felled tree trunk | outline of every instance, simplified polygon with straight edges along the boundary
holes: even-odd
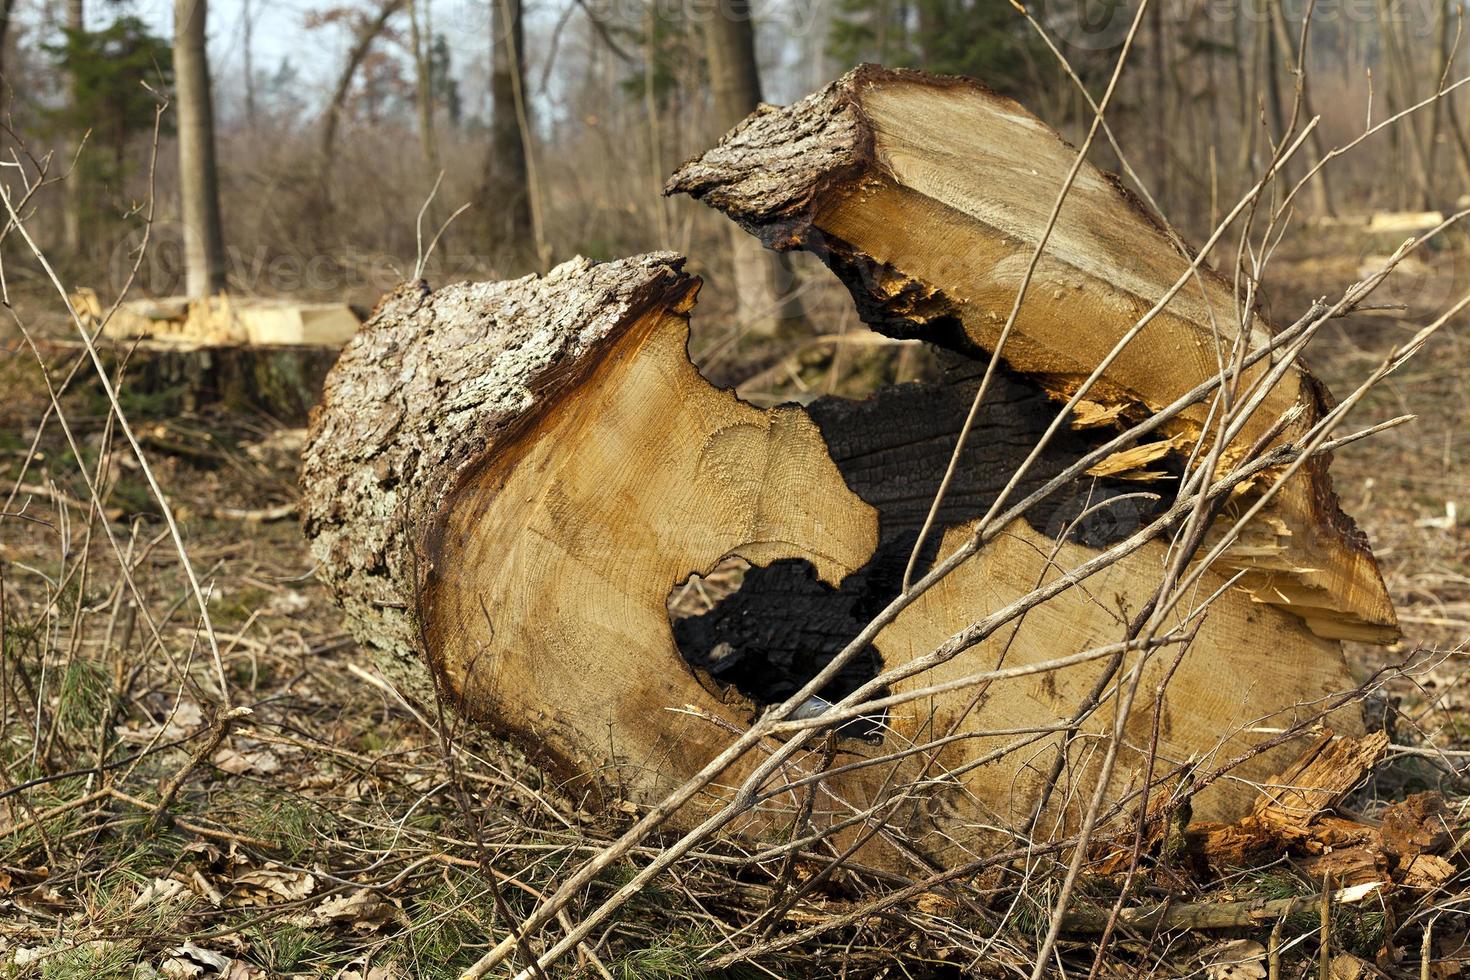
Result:
[[[942,367],[939,381],[890,386],[859,402],[830,397],[763,411],[708,383],[687,359],[688,318],[699,285],[668,252],[601,264],[576,259],[540,278],[430,290],[418,283],[392,293],[341,355],[312,424],[303,467],[305,531],[358,639],[379,651],[399,683],[428,696],[419,660],[447,704],[540,757],[556,773],[604,795],[650,805],[703,766],[768,707],[800,690],[894,598],[973,398],[1045,200],[1010,200],[1020,161],[1050,175],[1067,149],[1015,106],[966,83],[869,71],[791,109],[762,113],[676,179],[782,245],[817,249],[849,283],[867,319],[882,331],[932,342]],[[1148,660],[1111,793],[1137,786],[1154,738],[1160,760],[1222,763],[1315,712],[1351,683],[1335,632],[1391,630],[1392,618],[1371,554],[1336,508],[1324,467],[1303,477],[1258,570],[1282,595],[1228,586],[1232,568],[1206,571],[1198,594],[1219,593],[1191,643]],[[831,735],[836,768],[810,802],[814,825],[846,824],[840,842],[866,833],[855,813],[875,812],[886,828],[861,854],[874,863],[945,862],[1013,840],[997,828],[1023,828],[1044,793],[1056,804],[1056,828],[1095,777],[1098,739],[1113,726],[1112,707],[1087,718],[1050,787],[1058,731],[1110,669],[1100,659],[941,689],[843,726]],[[921,574],[966,539],[1055,416],[1055,399],[1092,370],[1181,259],[1114,186],[1090,171],[989,390],[917,566]],[[908,607],[820,692],[829,703],[933,650],[959,630],[1119,543],[1167,508],[1179,448],[1200,435],[1199,413],[1185,416],[1164,449],[1138,452],[1054,492]],[[1169,550],[1155,538],[933,669],[890,683],[894,696],[1117,643],[1157,587]],[[1088,428],[1059,432],[1015,491],[1022,497],[1110,438],[1107,420],[1136,418],[1213,376],[1215,359],[1197,351],[1204,301],[1184,295],[1143,339],[1152,360],[1127,352],[1108,368]],[[758,835],[789,824],[804,797],[778,788],[802,772],[788,769],[742,828]],[[1244,781],[1218,780],[1193,800],[1198,817],[1233,820],[1250,804]],[[675,818],[687,824],[724,799],[765,757],[751,752]],[[1266,410],[1321,411],[1316,383],[1300,372],[1279,386]],[[1258,780],[1278,771],[1298,749],[1289,744],[1246,760],[1238,775]],[[693,610],[670,601],[718,569],[721,585]],[[878,129],[862,99],[875,91],[906,99]],[[984,139],[954,147],[941,119],[1012,148],[999,160]],[[886,158],[880,133],[904,130],[915,142]],[[904,166],[933,178],[925,194],[899,183]],[[1138,459],[1163,476],[1140,494]],[[980,187],[955,175],[990,167],[994,178]],[[1222,285],[1205,277],[1210,302],[1226,302]]]

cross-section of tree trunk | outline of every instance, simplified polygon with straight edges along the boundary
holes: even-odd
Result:
[[[960,349],[945,352],[942,380],[885,388],[867,399],[759,409],[708,383],[687,359],[688,316],[698,287],[676,255],[658,254],[602,264],[576,259],[539,278],[442,288],[403,287],[389,297],[342,354],[311,427],[303,474],[305,532],[359,639],[402,666],[400,684],[422,658],[448,704],[534,753],[562,776],[609,795],[649,805],[694,773],[767,708],[802,687],[892,599],[984,366]],[[838,840],[855,840],[875,818],[884,822],[861,859],[891,865],[950,861],[1008,840],[997,828],[1022,826],[1043,791],[1062,725],[1106,668],[1094,661],[927,694],[834,733],[834,773],[811,804],[816,826],[847,825]],[[1281,610],[1229,588],[1213,604],[1192,644],[1164,651],[1147,665],[1113,792],[1134,786],[1156,724],[1160,758],[1223,763],[1264,737],[1247,729],[1287,727],[1351,684],[1339,648]],[[821,695],[833,702],[879,674],[927,654],[957,630],[1089,559],[1150,521],[1168,501],[1140,498],[1125,480],[1085,476],[1049,498],[900,615]],[[1158,582],[1166,544],[1154,540],[934,670],[891,683],[895,695],[998,667],[1022,666],[1116,642]],[[1055,407],[1036,382],[1001,368],[950,490],[922,568],[965,537],[1049,422]],[[771,795],[741,826],[754,835],[788,825],[804,794],[778,790],[821,762],[820,747],[776,775]],[[1096,767],[1096,736],[1112,724],[1110,709],[1087,720],[1053,801],[1075,801]],[[1022,492],[1037,486],[1097,444],[1094,433],[1067,432],[1045,452]],[[746,565],[689,615],[670,619],[670,597],[738,557]],[[722,799],[766,757],[752,751],[675,819],[686,825]],[[1250,799],[1222,780],[1195,800],[1199,814],[1233,819]],[[1247,762],[1243,774],[1263,778],[1287,760],[1269,751]],[[1210,572],[1201,594],[1212,594],[1227,578]],[[1151,693],[1171,674],[1157,711]]]
[[[809,249],[829,264],[849,288],[866,320],[885,333],[929,339],[957,330],[982,349],[994,351],[1030,259],[1077,152],[1020,106],[970,80],[865,66],[794,106],[761,109],[670,180],[669,191],[689,193],[732,217],[775,249]],[[1089,410],[1105,419],[1136,420],[1178,398],[1229,361],[1231,345],[1243,330],[1233,287],[1207,269],[1188,275],[1189,262],[1155,221],[1111,177],[1084,165],[1060,213],[1002,356],[1009,367],[1036,380],[1057,398],[1069,398],[1139,320],[1184,276],[1187,284],[1114,360],[1088,394]],[[1387,641],[1397,635],[1395,614],[1364,536],[1340,511],[1321,457],[1284,489],[1221,563],[1246,572],[1244,584],[1259,601],[1298,614],[1319,636]],[[1326,394],[1304,370],[1294,367],[1274,389],[1226,454],[1240,455],[1294,405],[1302,416],[1279,437],[1288,440],[1322,417]],[[1201,404],[1168,427],[1174,457],[1187,456],[1201,437],[1208,406]],[[1246,345],[1254,350],[1267,343],[1272,327],[1252,312],[1245,317]],[[1262,361],[1243,377],[1247,385],[1270,368]]]

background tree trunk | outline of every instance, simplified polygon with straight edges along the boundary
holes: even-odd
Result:
[[[73,168],[65,182],[63,224],[63,236],[66,250],[74,256],[80,253],[82,246],[82,213],[85,207],[83,182],[79,169]],[[67,0],[66,11],[66,26],[69,32],[79,33],[85,29],[85,17],[84,0]],[[69,106],[75,111],[77,99],[74,70],[67,73],[67,98]],[[65,162],[67,166],[74,167],[76,147],[73,147],[73,158]],[[81,141],[81,132],[79,127],[75,138],[78,146]]]
[[[6,47],[8,41],[11,15],[16,0],[0,0],[0,88],[5,85],[4,70]]]
[[[247,126],[253,130],[257,120],[257,107],[253,60],[253,23],[254,13],[249,0],[243,0],[242,24],[243,28],[242,44],[244,84],[244,101]]]
[[[760,104],[762,98],[753,25],[748,0],[728,0],[711,12],[704,25],[715,124],[721,132],[734,127]],[[730,228],[733,276],[739,323],[753,335],[768,336],[805,326],[805,317],[800,298],[793,293],[794,277],[788,258],[766,251],[758,240],[733,224]]]
[[[1311,97],[1306,62],[1310,52],[1310,43],[1305,50],[1299,48],[1293,36],[1281,4],[1273,4],[1271,9],[1272,17],[1272,29],[1283,57],[1288,59],[1289,66],[1295,73],[1300,92],[1301,113],[1297,116],[1298,122],[1317,116]],[[1336,216],[1330,188],[1330,170],[1323,166],[1309,183],[1308,190],[1319,215]],[[1325,157],[1327,152],[1319,126],[1308,135],[1308,168],[1316,168]]]
[[[1154,111],[1158,114],[1160,124],[1153,128],[1153,142],[1152,153],[1156,170],[1155,199],[1164,210],[1169,213],[1171,184],[1170,177],[1171,129],[1169,125],[1168,101],[1169,97],[1166,61],[1166,39],[1163,15],[1163,4],[1155,3],[1150,11],[1150,49],[1151,71],[1154,94]]]
[[[214,124],[206,44],[206,0],[176,0],[174,52],[178,113],[179,174],[188,295],[197,299],[224,289],[225,267],[217,177]]]
[[[408,7],[415,72],[416,106],[421,149],[429,178],[433,179],[439,168],[433,129],[433,106],[432,79],[428,49],[431,40],[422,32],[417,0],[409,0]]]
[[[528,251],[533,242],[533,217],[528,163],[520,118],[524,110],[517,93],[524,93],[524,35],[521,0],[490,0],[492,11],[492,72],[491,81],[492,115],[491,151],[487,187],[491,222],[492,250],[508,246],[518,253]]]

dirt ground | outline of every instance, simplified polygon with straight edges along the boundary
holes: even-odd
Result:
[[[0,974],[66,977],[454,976],[475,959],[571,864],[617,834],[634,814],[590,809],[506,749],[389,690],[347,637],[339,613],[317,579],[292,513],[301,429],[257,414],[181,408],[177,392],[123,389],[122,402],[177,519],[219,639],[218,664],[198,628],[198,609],[170,533],[87,365],[50,415],[46,378],[20,331],[6,327],[0,359],[0,570],[4,648],[0,696]],[[1464,801],[1453,771],[1470,759],[1470,363],[1470,319],[1438,334],[1421,357],[1372,393],[1356,417],[1362,425],[1409,411],[1420,419],[1344,450],[1334,464],[1337,493],[1371,540],[1398,606],[1405,637],[1393,648],[1351,647],[1363,675],[1390,662],[1418,665],[1390,689],[1394,742],[1419,751],[1362,799],[1387,800],[1427,787]],[[739,846],[722,843],[635,900],[558,975],[670,978],[702,974],[698,962],[771,902],[777,869],[742,866]],[[724,971],[729,975],[957,976],[966,968],[999,973],[1021,961],[1038,920],[1022,901],[984,964],[976,963],[958,933],[986,927],[957,912],[945,927],[915,928],[913,918],[874,918],[803,947]],[[1426,314],[1470,289],[1470,250],[1436,252],[1397,297],[1409,309],[1374,311],[1330,326],[1308,357],[1339,394],[1426,321]],[[697,318],[694,349],[729,381],[761,372],[753,388],[769,398],[810,386],[842,387],[913,370],[901,356],[809,351],[750,367]],[[1357,278],[1363,255],[1306,238],[1272,268],[1277,319]],[[1221,936],[1130,940],[1110,975],[1204,971]],[[1456,976],[1467,926],[1463,883],[1434,898],[1445,915],[1433,941],[1434,976]],[[1371,962],[1414,918],[1375,922],[1344,922],[1341,943]],[[841,878],[797,904],[789,922],[802,926],[846,908],[863,882]],[[1285,865],[1228,884],[1234,895],[1309,892],[1311,885]],[[642,856],[608,870],[584,900],[600,899],[638,868]],[[37,294],[27,330],[44,337],[65,330]],[[1314,939],[1288,955],[1285,977],[1316,969]],[[76,354],[42,351],[50,385],[61,384]],[[221,672],[230,704],[250,711],[221,727]],[[1068,962],[1091,963],[1086,941],[1063,943]],[[84,469],[103,492],[104,513],[90,507]],[[1405,934],[1396,940],[1417,977],[1419,950]]]

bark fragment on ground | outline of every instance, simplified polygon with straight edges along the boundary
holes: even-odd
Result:
[[[1389,745],[1386,733],[1374,732],[1355,739],[1340,737],[1325,732],[1296,762],[1263,784],[1260,796],[1249,815],[1231,824],[1200,823],[1187,830],[1187,847],[1215,873],[1257,866],[1287,854],[1312,878],[1347,886],[1376,882],[1421,890],[1436,888],[1459,872],[1452,851],[1456,818],[1438,792],[1420,792],[1388,806],[1382,813],[1370,819],[1337,809],[1349,793],[1368,780],[1384,759]]]

